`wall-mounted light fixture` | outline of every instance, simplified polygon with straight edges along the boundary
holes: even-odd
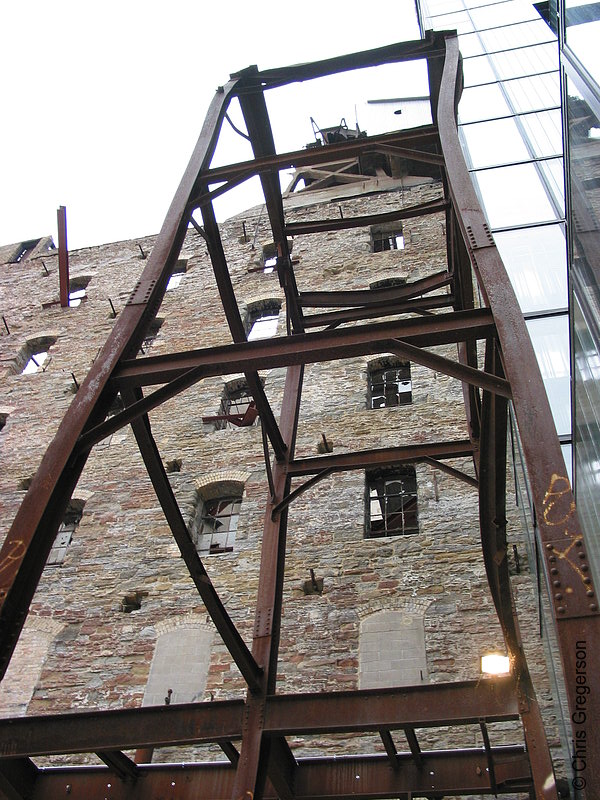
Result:
[[[499,675],[508,674],[510,671],[510,662],[509,657],[495,652],[481,656],[481,673],[489,675]]]

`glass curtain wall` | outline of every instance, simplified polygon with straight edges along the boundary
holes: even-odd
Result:
[[[571,418],[569,339],[561,103],[557,38],[535,8],[525,0],[504,0],[494,3],[477,0],[427,0],[423,3],[425,28],[458,30],[466,85],[459,106],[459,131],[468,165],[497,244],[511,278],[535,348],[559,436],[565,446],[567,466],[570,466]]]
[[[579,511],[590,545],[590,555],[598,576],[600,571],[600,259],[600,56],[597,37],[600,32],[600,3],[565,0],[559,4],[559,17],[565,105],[566,111],[564,126],[567,158],[568,216],[573,349],[572,347],[575,486]]]

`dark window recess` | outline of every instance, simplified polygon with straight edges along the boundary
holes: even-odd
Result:
[[[140,350],[141,354],[144,355],[152,345],[158,335],[164,320],[161,318],[155,318],[152,322],[144,337]]]
[[[8,414],[4,413],[0,413],[0,431],[4,428],[8,417]]]
[[[374,370],[369,373],[369,394],[368,398],[369,408],[373,409],[408,404],[412,403],[412,388],[410,362],[398,364],[397,366]]]
[[[14,254],[11,260],[12,263],[19,263],[26,259],[30,255],[42,239],[35,239],[23,242],[22,242]]]
[[[196,530],[194,538],[197,549],[199,553],[215,554],[233,551],[242,499],[239,495],[214,498],[203,502],[199,511],[195,526]]]
[[[416,474],[413,467],[406,466],[396,470],[367,474],[366,522],[365,529],[366,538],[407,535],[419,533],[418,520]]]
[[[227,428],[246,427],[257,423],[258,417],[253,398],[246,386],[242,386],[236,389],[226,389],[222,399],[218,417],[214,421],[216,430]],[[233,419],[223,419],[220,417],[230,417]]]
[[[66,555],[67,549],[71,542],[74,533],[81,520],[83,511],[83,503],[76,505],[70,505],[60,526],[54,543],[47,560],[47,565],[57,565],[62,564]]]
[[[392,250],[400,250],[404,249],[404,238],[401,225],[393,229],[373,229],[371,232],[372,252],[380,252]]]

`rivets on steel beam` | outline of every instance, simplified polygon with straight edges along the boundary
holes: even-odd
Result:
[[[549,563],[555,563],[556,561],[556,557],[554,556],[549,557]]]
[[[597,609],[597,604],[595,603],[590,603],[589,608],[591,609],[589,610],[596,611]]]
[[[547,544],[546,545],[546,549],[551,551],[552,549],[553,551],[553,545],[549,543]]]
[[[594,595],[594,591],[590,589],[588,589],[586,593],[587,596],[589,597],[593,597]]]
[[[556,580],[553,582],[553,586],[556,588],[560,587],[561,584],[560,581]]]
[[[576,539],[575,546],[578,547],[582,547],[582,542],[579,538],[577,541]]]
[[[580,559],[584,559],[586,558],[586,554],[584,552],[580,552],[579,551],[578,556]]]
[[[588,565],[586,564],[581,564],[580,567],[583,572],[587,572],[589,569]]]
[[[555,593],[555,599],[558,601],[562,600],[563,595],[561,593],[557,593],[556,595]]]
[[[592,582],[590,577],[589,576],[585,576],[587,577],[584,577],[583,581],[585,584],[589,584]]]
[[[558,569],[554,568],[551,569],[551,574],[554,575],[558,575],[559,572]]]
[[[564,608],[566,607],[560,606],[557,609],[558,613],[565,613],[566,609]]]

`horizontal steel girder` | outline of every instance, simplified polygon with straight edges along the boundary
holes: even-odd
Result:
[[[398,756],[398,769],[391,768],[387,755],[300,760],[292,772],[294,796],[297,800],[318,800],[354,798],[400,798],[411,792],[416,796],[441,796],[445,794],[493,794],[485,748],[471,750],[422,753],[422,767],[416,767],[411,754]],[[72,800],[109,797],[113,800],[163,800],[168,797],[182,800],[231,800],[235,769],[228,763],[147,765],[139,767],[139,779],[133,785],[117,780],[107,768],[58,768],[39,771],[30,800],[62,800],[67,796]],[[525,791],[531,786],[528,758],[522,747],[492,748],[498,794]],[[268,785],[264,797],[270,800],[278,797]]]
[[[189,370],[195,369],[199,371],[198,377],[212,377],[260,369],[269,369],[304,363],[316,363],[388,351],[389,339],[399,339],[417,346],[432,346],[493,337],[496,329],[491,315],[487,308],[434,315],[429,317],[357,326],[353,328],[276,338],[145,358],[137,361],[125,361],[114,373],[114,380],[118,386],[138,386],[166,383],[179,377]]]
[[[483,720],[490,722],[518,719],[518,710],[514,681],[510,676],[492,680],[470,681],[389,689],[292,695],[278,695],[267,697],[264,730],[266,735],[303,735],[311,733],[332,733],[374,731],[384,728],[391,729],[471,724]],[[97,711],[3,720],[4,731],[0,747],[0,758],[14,758],[26,755],[47,755],[99,751],[114,751],[145,747],[181,746],[215,742],[227,742],[240,738],[245,703],[241,700],[106,711]]]

